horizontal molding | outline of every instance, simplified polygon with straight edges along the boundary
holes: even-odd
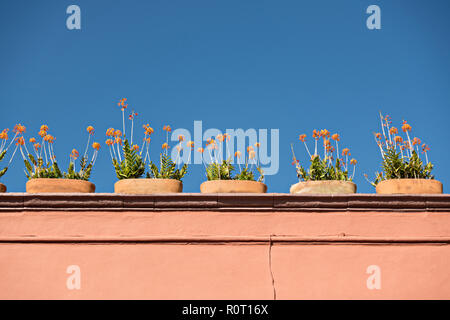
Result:
[[[325,244],[414,244],[431,244],[450,245],[450,237],[435,237],[431,236],[413,237],[375,237],[353,236],[340,235],[334,236],[317,236],[313,237],[291,236],[281,236],[273,235],[271,236],[179,236],[175,237],[171,236],[123,237],[76,237],[72,236],[58,237],[41,237],[31,236],[9,237],[0,237],[0,243],[97,243],[101,244],[106,243],[162,243],[191,244],[196,243],[201,244],[205,243],[228,244],[259,244],[263,245],[270,244],[312,244],[316,243]]]
[[[434,195],[389,195],[367,194],[337,195],[301,195],[270,193],[266,194],[208,194],[192,193],[170,194],[140,195],[126,195],[101,193],[95,194],[42,194],[6,193],[0,195],[0,211],[181,211],[280,211],[419,211],[450,211],[450,194]]]

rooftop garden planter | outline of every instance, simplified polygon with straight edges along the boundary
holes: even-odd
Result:
[[[29,180],[26,184],[26,192],[29,193],[95,193],[95,185],[89,181],[72,179],[54,178],[37,178]]]
[[[125,117],[125,111],[128,107],[127,99],[123,98],[117,103],[122,113],[122,119],[123,131],[117,130],[113,128],[109,128],[106,132],[107,139],[106,143],[109,147],[110,154],[117,178],[120,179],[114,185],[115,193],[128,194],[181,193],[183,186],[181,179],[185,176],[194,144],[191,140],[185,144],[189,159],[181,166],[182,159],[186,152],[183,147],[185,137],[180,134],[174,155],[169,154],[169,134],[172,130],[170,126],[164,126],[163,129],[166,133],[166,142],[162,144],[162,152],[159,157],[159,167],[151,160],[149,151],[151,136],[155,130],[148,124],[143,125],[144,133],[143,141],[141,146],[133,143],[134,124],[134,120],[137,115],[133,110],[128,117],[131,122],[130,136],[126,136]],[[173,155],[175,161],[171,160]]]
[[[416,194],[443,193],[443,188],[442,183],[435,180],[431,172],[433,168],[433,164],[429,161],[427,152],[431,149],[417,137],[411,139],[410,134],[412,128],[404,119],[401,128],[405,135],[402,137],[397,128],[391,125],[392,122],[389,116],[383,116],[380,112],[380,119],[382,131],[374,134],[376,142],[379,148],[382,158],[382,172],[377,172],[375,181],[371,184],[376,187],[376,192],[382,194]],[[423,159],[419,156],[421,152]]]
[[[320,181],[303,181],[296,184],[292,185],[290,189],[290,193],[295,194],[347,194],[356,193],[357,189],[356,184],[350,181],[326,180]]]
[[[92,126],[88,126],[86,130],[88,134],[87,144],[83,156],[81,157],[79,167],[77,167],[76,161],[79,157],[79,152],[74,148],[69,156],[70,160],[67,172],[61,171],[57,162],[53,147],[55,137],[49,134],[49,129],[47,125],[42,125],[38,134],[40,137],[40,144],[34,136],[28,140],[33,145],[28,149],[24,136],[26,130],[24,126],[16,125],[15,129],[16,133],[16,145],[18,146],[23,158],[25,166],[25,174],[29,180],[26,185],[26,191],[29,193],[90,193],[95,192],[95,185],[88,181],[91,175],[92,169],[96,161],[100,147],[100,143],[94,142],[92,145],[93,152],[91,160],[89,160],[89,149],[91,138],[94,134],[95,130]]]
[[[432,179],[391,179],[387,180],[380,181],[376,186],[376,192],[379,194],[439,194],[443,193],[443,187],[442,183],[436,180]]]
[[[206,149],[207,158],[211,162],[207,163],[204,161],[205,153],[205,148],[198,148],[198,152],[202,154],[202,161],[205,166],[207,181],[201,184],[200,189],[201,193],[267,193],[267,186],[262,182],[264,179],[263,171],[260,165],[259,156],[255,150],[259,151],[260,143],[256,142],[253,146],[248,146],[246,152],[243,157],[241,151],[236,151],[234,155],[240,173],[233,174],[236,168],[232,163],[233,158],[229,152],[227,143],[230,139],[230,135],[226,134],[218,134],[215,139],[212,138],[207,140]],[[226,147],[228,158],[223,160],[222,152],[224,144]],[[260,174],[257,182],[255,178],[255,170]]]
[[[303,143],[310,161],[310,166],[307,171],[296,157],[293,146],[291,146],[293,157],[293,165],[295,166],[299,182],[290,187],[290,193],[297,194],[345,194],[356,193],[357,186],[352,181],[355,173],[355,169],[357,161],[354,159],[348,159],[351,155],[348,148],[342,149],[341,155],[339,152],[339,145],[340,137],[338,133],[331,135],[328,130],[313,130],[312,136],[315,141],[313,154],[311,153],[306,142],[306,134],[299,135],[299,140]],[[321,158],[318,152],[318,142],[323,141],[323,157]],[[349,176],[349,165],[353,166],[352,174]],[[333,144],[330,140],[334,140]]]
[[[203,182],[200,186],[201,193],[267,193],[267,187],[264,183],[256,181],[232,180],[215,180]]]
[[[115,193],[122,194],[145,194],[168,193],[181,193],[183,189],[183,185],[181,181],[174,179],[124,179],[116,182],[114,186]]]

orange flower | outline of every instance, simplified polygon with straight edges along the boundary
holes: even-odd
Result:
[[[135,113],[134,111],[129,115],[129,119],[132,120],[139,114],[137,113]]]
[[[378,139],[381,139],[382,137],[381,133],[375,133],[375,137]]]
[[[8,133],[7,133],[8,131],[9,130],[5,129],[0,133],[0,139],[4,140],[8,140]]]
[[[241,152],[240,151],[236,151],[234,155],[235,155],[236,158],[240,158],[241,156]]]
[[[199,153],[203,153],[204,152],[204,148],[200,148],[202,147],[198,148],[197,150]]]
[[[41,124],[40,131],[44,131],[47,132],[48,130],[49,129],[47,125],[42,125]]]
[[[411,127],[406,121],[407,120],[403,120],[403,123],[402,128],[403,132],[411,131],[412,128]]]
[[[163,143],[162,145],[162,149],[166,149],[166,150],[170,148],[168,144],[169,143]]]
[[[149,136],[148,138],[144,138],[144,140],[148,143],[150,143],[151,139]]]
[[[259,148],[260,147],[260,143],[258,142],[256,142],[255,145],[256,148]]]
[[[349,151],[351,151],[347,148],[344,148],[342,151],[342,155],[349,155]]]
[[[138,149],[139,151],[139,146],[137,145],[133,145],[133,147],[132,148],[137,151]]]
[[[118,105],[121,109],[123,112],[127,107],[129,105],[124,103],[128,100],[125,98],[121,99],[120,98]]]
[[[70,159],[71,157],[74,161],[75,160],[79,157],[79,152],[75,149],[73,149],[70,155]]]
[[[317,140],[321,135],[319,131],[314,129],[313,132],[313,138]]]
[[[22,134],[22,133],[26,132],[26,127],[20,124],[16,124],[14,127],[13,132],[18,134]]]
[[[184,136],[183,135],[179,135],[178,137],[178,141],[180,142],[184,141]]]
[[[86,131],[91,135],[93,135],[95,131],[94,128],[95,127],[89,126],[86,128]]]
[[[38,134],[39,136],[43,138],[44,137],[47,135],[47,131],[41,130],[40,130]]]
[[[425,144],[423,144],[422,147],[422,153],[425,153],[430,150],[429,146],[428,146]]]
[[[114,136],[117,138],[122,136],[122,132],[119,130],[115,130],[114,132]]]
[[[116,137],[114,141],[114,143],[121,145],[122,145],[122,139],[120,137]]]
[[[255,149],[251,146],[248,146],[247,149],[248,154],[249,153]]]
[[[391,135],[394,135],[398,133],[398,129],[395,127],[391,127],[389,131]]]
[[[173,131],[172,130],[170,126],[171,125],[165,125],[164,127],[163,125],[163,130],[169,132]]]
[[[33,145],[36,151],[38,151],[39,148],[41,148],[41,145],[38,143],[37,143]]]
[[[55,138],[52,136],[52,135],[48,134],[44,137],[44,141],[46,141],[51,144],[54,143]]]
[[[16,146],[21,145],[19,146],[23,146],[25,143],[25,141],[23,137],[19,137],[17,138],[16,139]]]
[[[403,142],[403,138],[400,136],[395,136],[394,139],[395,142],[398,143],[402,143]]]
[[[98,151],[100,148],[100,143],[96,142],[95,141],[92,145],[92,149],[93,148]]]
[[[305,140],[307,136],[306,134],[301,134],[300,136],[299,134],[299,139],[301,142],[305,142]]]
[[[111,137],[115,135],[115,129],[113,128],[108,128],[106,131],[106,136]]]
[[[421,144],[421,140],[419,138],[415,137],[414,138],[412,144],[415,145],[420,145]]]
[[[106,145],[110,146],[114,144],[114,141],[111,139],[107,139],[105,142]]]
[[[249,153],[249,159],[251,159],[255,158],[256,154],[255,151],[251,150]]]
[[[335,141],[340,141],[340,137],[339,134],[335,133],[336,134],[333,134],[331,138]]]
[[[188,143],[187,141],[187,146],[191,148],[194,148],[194,142],[193,141],[189,141]]]
[[[225,138],[222,134],[220,134],[216,136],[216,138],[219,142],[223,142]]]
[[[154,131],[152,127],[151,128],[149,124],[145,125],[143,127],[145,131],[144,134],[147,135],[151,135]]]
[[[350,164],[355,165],[357,164],[357,160],[355,159],[351,159],[350,162]]]
[[[330,132],[326,129],[324,129],[320,131],[320,136],[324,138],[327,137],[327,139],[330,135]]]
[[[29,139],[30,144],[31,143],[35,143],[36,141],[37,140],[33,137]]]

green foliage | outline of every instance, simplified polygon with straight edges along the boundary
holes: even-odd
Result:
[[[255,181],[255,175],[253,171],[248,166],[248,164],[244,165],[240,172],[233,177],[233,173],[236,167],[231,164],[231,160],[223,160],[222,163],[216,163],[214,162],[209,164],[206,168],[206,174],[208,180],[240,180]],[[264,178],[263,171],[259,165],[256,169],[260,174],[258,181],[262,182]]]
[[[208,181],[209,180],[232,180],[232,172],[234,171],[234,167],[231,163],[231,160],[223,160],[222,163],[217,162],[213,162],[209,164],[206,168],[206,173]]]
[[[149,166],[149,170],[147,173],[147,178],[158,179],[173,179],[180,180],[184,177],[187,172],[187,167],[188,167],[186,163],[179,169],[176,168],[176,163],[172,161],[171,157],[167,154],[160,154],[160,170],[151,160]]]
[[[92,164],[88,164],[84,156],[81,161],[81,167],[79,171],[75,171],[75,166],[73,162],[70,162],[69,167],[67,172],[62,172],[59,167],[56,161],[49,163],[46,166],[42,158],[37,159],[29,153],[24,161],[26,170],[25,169],[25,173],[28,179],[41,178],[62,178],[69,179],[84,180],[88,181],[92,170]]]
[[[74,162],[70,162],[67,173],[65,172],[64,171],[63,176],[65,179],[69,179],[84,180],[88,181],[90,177],[93,165],[90,163],[88,164],[86,157],[82,157],[80,161],[80,169],[79,171],[75,171],[75,164]]]
[[[145,163],[141,156],[137,152],[137,151],[131,148],[129,142],[125,138],[123,146],[123,158],[120,162],[115,159],[112,160],[116,173],[116,175],[119,180],[123,179],[127,179],[140,178],[144,174],[145,170]]]
[[[24,160],[25,165],[26,169],[25,173],[28,179],[39,178],[63,178],[63,174],[60,170],[58,166],[56,161],[55,161],[44,166],[42,159],[39,158],[36,162],[35,157],[29,154],[27,159]]]
[[[348,172],[341,163],[340,159],[336,159],[334,166],[329,156],[322,159],[318,155],[311,157],[311,163],[309,169],[307,170],[296,161],[296,166],[297,174],[298,178],[306,181],[331,180],[336,180],[349,181],[353,180],[349,177]]]
[[[383,172],[377,173],[375,181],[371,184],[375,186],[383,180],[390,179],[409,179],[434,179],[434,177],[431,173],[433,167],[432,163],[424,164],[414,149],[410,157],[402,157],[401,153],[394,148],[387,148],[384,152],[384,158],[382,162],[382,168]]]
[[[1,152],[0,155],[0,163],[4,158],[5,156],[7,151],[5,150]],[[1,170],[0,171],[0,177],[2,177],[6,172],[8,168],[6,167]]]

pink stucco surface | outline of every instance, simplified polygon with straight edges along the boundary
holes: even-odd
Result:
[[[57,205],[59,209],[30,208],[12,205],[12,200],[0,199],[0,299],[450,299],[450,208],[446,209],[448,198],[438,198],[439,211],[430,210],[432,204],[410,210],[411,202],[396,201],[395,209],[380,209],[372,203],[357,210],[341,209],[316,209],[301,204],[284,211],[273,206],[268,210],[237,196],[233,210],[223,210],[224,206],[206,210],[192,209],[192,204],[177,205],[165,211],[141,208],[102,209],[102,205],[92,200],[86,208],[69,209],[72,205]],[[67,267],[73,265],[79,266],[81,288],[71,290],[65,285],[68,278]],[[366,283],[369,276],[366,271],[370,265],[379,266],[381,289],[369,289]]]

